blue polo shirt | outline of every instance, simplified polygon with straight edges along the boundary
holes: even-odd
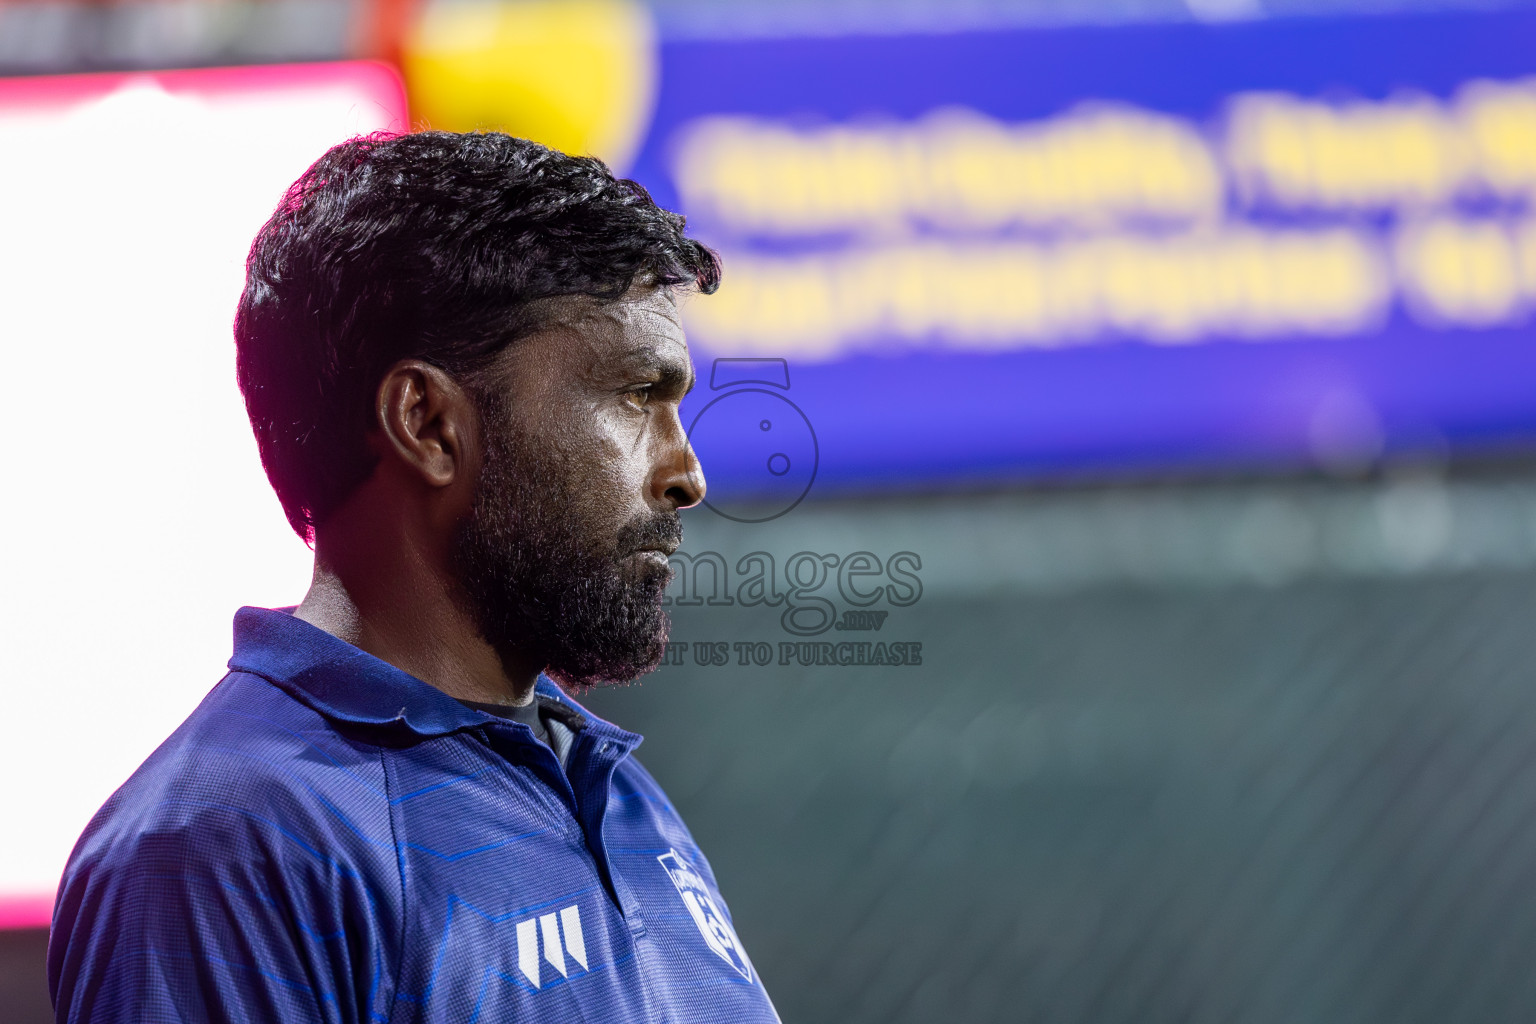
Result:
[[[377,1022],[583,1022],[699,1024],[777,1021],[774,1010],[737,936],[709,865],[658,784],[631,755],[641,738],[583,711],[565,769],[524,723],[483,713],[283,611],[244,608],[237,614],[231,671],[94,817],[69,859],[56,905],[49,954],[49,982],[59,1021]],[[537,692],[570,703],[557,687],[541,677]]]

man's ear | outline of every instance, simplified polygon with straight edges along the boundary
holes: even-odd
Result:
[[[468,473],[478,426],[478,413],[468,393],[446,371],[416,358],[397,362],[384,375],[378,387],[375,414],[382,457],[392,454],[430,486],[447,487]]]

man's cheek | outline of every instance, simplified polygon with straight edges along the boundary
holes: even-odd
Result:
[[[637,433],[631,424],[624,424],[628,429],[608,429],[595,439],[584,462],[590,473],[589,483],[593,486],[600,486],[611,493],[628,494],[640,490],[644,484],[648,463],[646,438],[643,432]]]
[[[637,451],[619,452],[593,475],[593,489],[600,489],[609,512],[620,520],[627,520],[647,511],[646,490],[649,478],[648,463]]]

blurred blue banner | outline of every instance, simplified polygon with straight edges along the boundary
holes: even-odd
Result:
[[[951,485],[1007,478],[1312,465],[1353,470],[1390,455],[1516,447],[1536,440],[1536,349],[1527,333],[1536,282],[1536,18],[1528,14],[1456,15],[827,38],[662,41],[656,116],[631,173],[689,216],[692,232],[721,250],[727,271],[721,292],[686,309],[702,383],[684,411],[719,500],[793,497],[806,483],[804,459],[814,459],[816,489]],[[776,397],[795,406],[793,449],[773,445],[774,416],[715,416],[725,392],[709,386],[709,362],[718,357],[786,360],[790,386],[754,384],[757,405]]]

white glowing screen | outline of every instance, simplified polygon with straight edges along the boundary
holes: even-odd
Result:
[[[289,184],[327,147],[352,135],[405,126],[405,105],[397,77],[379,64],[339,64],[0,81],[0,345],[7,377],[3,403],[10,452],[0,509],[4,540],[0,562],[0,666],[6,723],[0,761],[0,924],[44,924],[64,861],[90,815],[219,680],[229,655],[231,619],[237,606],[296,604],[307,585],[311,553],[288,527],[263,474],[235,382],[231,326],[249,244]]]

